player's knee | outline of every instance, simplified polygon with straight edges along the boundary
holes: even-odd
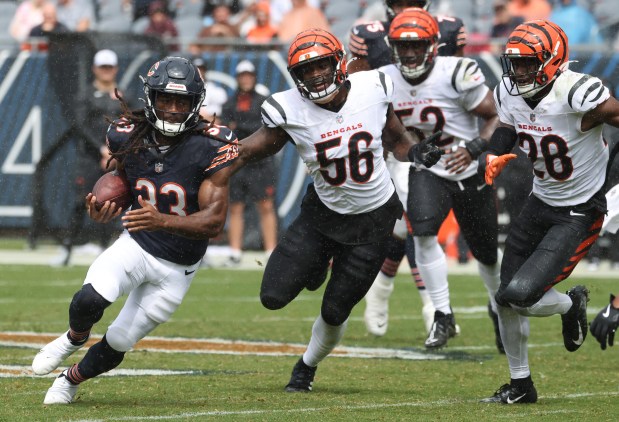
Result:
[[[274,292],[263,291],[260,295],[261,302],[264,307],[270,310],[276,310],[281,309],[287,305],[290,301],[287,301],[279,295]]]
[[[328,324],[334,326],[339,326],[346,322],[350,314],[349,312],[343,312],[337,304],[332,304],[326,301],[325,301],[321,309],[321,314],[324,321]]]
[[[89,330],[94,324],[100,320],[103,315],[104,311],[111,303],[105,299],[93,288],[91,284],[85,284],[73,297],[69,308],[70,324],[73,329],[78,330]]]
[[[124,359],[125,352],[116,350],[114,346],[108,343],[107,334],[102,340],[91,347],[86,354],[84,358],[79,364],[79,370],[82,375],[87,378],[92,378],[96,376],[109,371],[117,367]]]
[[[500,288],[495,297],[497,304],[504,306],[514,305],[520,308],[527,308],[538,302],[541,297],[539,293],[530,288],[532,283],[514,278],[507,286]]]
[[[129,331],[119,326],[113,325],[108,330],[105,336],[107,340],[107,344],[115,351],[124,353],[130,350],[135,344],[139,339],[134,338],[130,335]]]

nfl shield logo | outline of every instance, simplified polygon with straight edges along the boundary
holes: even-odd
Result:
[[[336,121],[339,125],[340,124],[343,122],[343,116],[341,115],[337,115],[336,117]]]
[[[410,95],[414,97],[415,95],[416,97],[416,90],[411,90],[410,93]]]
[[[163,170],[163,163],[159,162],[158,161],[155,165],[155,172],[157,173],[161,173]]]
[[[530,116],[530,120],[531,122],[535,122],[536,121],[536,117],[535,114],[531,114]]]

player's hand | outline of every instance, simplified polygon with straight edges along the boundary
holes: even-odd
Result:
[[[619,325],[619,310],[613,306],[613,302],[616,296],[610,294],[610,303],[600,311],[590,325],[591,334],[599,341],[602,350],[606,349],[607,341],[609,346],[613,346],[615,333]]]
[[[145,200],[139,194],[138,198],[138,202],[142,208],[136,209],[132,209],[126,212],[124,216],[122,217],[123,227],[130,232],[147,231],[153,231],[162,229],[165,223],[164,219],[164,215],[159,212],[154,206]]]
[[[509,161],[518,157],[516,154],[506,154],[498,156],[491,154],[487,154],[486,158],[485,181],[487,185],[492,185],[495,179],[502,171]]]
[[[87,211],[89,217],[96,222],[104,224],[119,216],[123,211],[121,208],[117,208],[116,204],[109,201],[106,201],[100,209],[97,209],[96,204],[96,197],[90,192],[85,199],[85,204]]]
[[[448,170],[450,174],[457,174],[461,173],[468,168],[472,160],[471,155],[465,147],[454,146],[454,147],[444,152],[447,154],[446,165],[446,170]]]
[[[434,144],[438,141],[442,135],[442,131],[437,131],[417,144],[413,145],[408,152],[409,161],[419,164],[423,164],[427,168],[431,167],[439,161],[443,153],[443,151]]]

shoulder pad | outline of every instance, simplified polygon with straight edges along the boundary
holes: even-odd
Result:
[[[605,87],[600,79],[591,75],[571,73],[568,84],[570,85],[567,98],[568,105],[574,110],[580,112],[586,112],[596,107],[605,101],[610,97],[610,93],[607,87]]]

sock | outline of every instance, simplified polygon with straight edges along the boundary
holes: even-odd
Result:
[[[438,310],[446,314],[452,313],[450,306],[449,289],[447,275],[447,262],[445,254],[439,244],[436,236],[428,236],[420,237],[414,236],[417,267],[436,310]]]
[[[320,315],[314,323],[312,330],[312,336],[306,351],[303,355],[303,360],[305,364],[311,367],[316,367],[337,345],[341,339],[346,329],[347,321],[338,326],[333,326],[326,323]]]
[[[533,305],[526,308],[518,308],[519,313],[526,316],[545,317],[557,314],[564,314],[569,311],[573,303],[571,299],[567,294],[561,293],[554,288],[552,288],[546,292],[538,302]]]
[[[79,373],[78,367],[78,364],[73,364],[68,370],[66,376],[67,380],[72,384],[77,385],[87,380]]]
[[[509,381],[512,386],[528,388],[534,384],[530,375],[529,376],[522,378],[515,379],[513,378]]]
[[[516,379],[525,378],[530,376],[530,370],[528,362],[528,339],[530,330],[528,317],[522,315],[516,310],[509,307],[497,306],[497,312],[499,319],[499,325],[502,341],[508,362],[511,378]]]
[[[90,330],[79,332],[72,330],[74,329],[69,329],[67,336],[70,342],[74,345],[81,345],[85,343],[88,339],[90,334]]]
[[[388,277],[394,278],[397,274],[397,271],[401,262],[401,260],[397,261],[395,261],[389,258],[386,258],[383,263],[381,268],[380,273]]]
[[[497,262],[492,265],[488,265],[478,262],[478,271],[483,281],[488,293],[491,305],[492,311],[497,314],[497,306],[495,300],[495,296],[500,286],[500,265],[502,258],[502,252],[499,248],[497,252]]]

